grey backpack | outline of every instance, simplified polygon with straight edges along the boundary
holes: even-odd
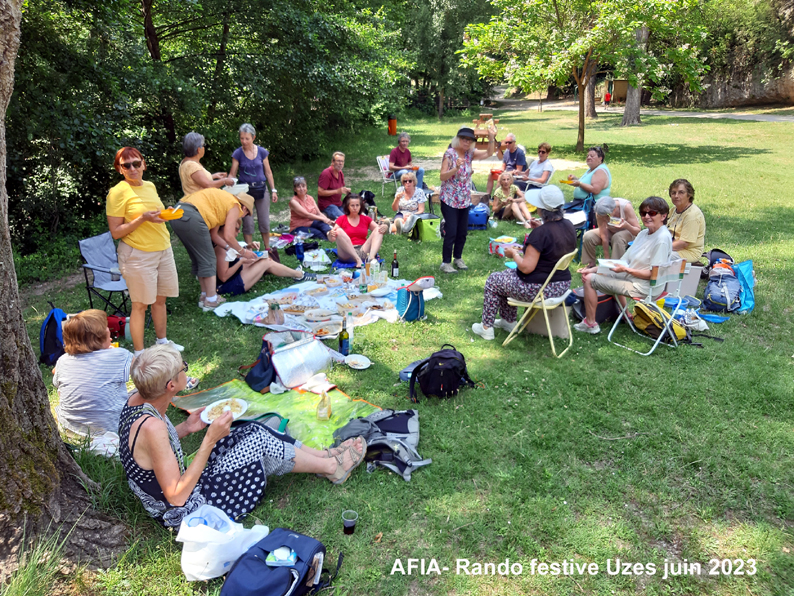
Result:
[[[370,474],[379,467],[385,468],[403,477],[405,481],[410,481],[412,472],[416,469],[430,464],[433,460],[422,458],[417,451],[419,439],[419,423],[417,410],[396,411],[387,409],[373,413],[369,416],[352,420],[346,425],[334,432],[335,446],[350,438],[363,436],[367,442],[367,452],[365,458],[367,462],[367,470]]]

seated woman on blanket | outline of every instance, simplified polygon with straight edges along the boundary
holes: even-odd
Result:
[[[334,222],[319,210],[318,206],[313,197],[307,194],[307,185],[304,177],[298,176],[293,179],[293,185],[294,195],[289,202],[290,212],[290,234],[296,234],[300,232],[305,232],[318,239],[327,240],[327,234],[333,226]]]
[[[534,224],[535,228],[525,241],[523,256],[511,248],[505,249],[505,257],[515,259],[517,270],[508,269],[490,274],[485,284],[482,322],[472,325],[472,331],[486,340],[494,340],[494,326],[510,332],[516,326],[517,308],[508,304],[508,297],[531,303],[559,260],[576,249],[576,232],[571,222],[565,219],[561,208],[565,201],[562,191],[552,184],[543,188],[533,200],[533,205],[538,208],[543,224]],[[556,272],[544,291],[544,298],[561,297],[570,287],[571,273],[567,270]],[[501,319],[494,318],[501,313]]]
[[[226,244],[221,245],[214,240],[214,248],[217,264],[217,293],[234,296],[242,294],[248,291],[267,273],[280,277],[289,278],[299,281],[311,281],[317,278],[314,274],[292,269],[281,264],[268,257],[266,252],[264,257],[250,256],[239,256],[231,262],[226,260],[227,255]],[[235,224],[235,238],[239,233],[242,221],[238,219]],[[218,236],[223,239],[225,235],[225,225],[218,228]]]
[[[500,186],[493,193],[493,200],[492,209],[495,218],[501,220],[515,219],[518,222],[528,228],[531,217],[525,201],[524,194],[513,182],[512,172],[506,171],[500,175],[498,181]]]
[[[358,194],[348,194],[345,198],[342,205],[344,214],[336,220],[334,228],[328,233],[328,239],[337,244],[337,255],[339,260],[344,263],[355,263],[356,267],[360,267],[366,262],[374,260],[382,243],[384,234],[388,231],[388,226],[384,224],[378,224],[369,217],[361,214],[362,206],[362,200]],[[368,239],[367,232],[371,232]]]
[[[669,210],[667,202],[659,197],[652,196],[644,200],[640,206],[639,211],[645,229],[640,232],[622,258],[628,265],[617,265],[608,273],[599,274],[596,267],[591,267],[580,270],[584,284],[585,319],[573,327],[578,331],[594,334],[600,333],[600,328],[595,319],[597,304],[597,291],[617,296],[622,306],[626,305],[626,296],[639,300],[647,297],[651,290],[650,281],[653,266],[664,265],[671,261],[672,253],[672,237],[665,224]],[[654,296],[662,293],[664,286],[654,288]]]
[[[391,227],[392,233],[400,234],[402,233],[407,234],[411,232],[417,220],[416,216],[420,214],[424,213],[427,197],[422,189],[418,188],[417,177],[411,170],[402,174],[400,178],[402,185],[397,191],[391,208],[396,212],[394,222]]]
[[[263,496],[268,476],[291,472],[320,474],[335,484],[342,484],[362,461],[366,452],[366,442],[361,437],[344,442],[338,448],[322,451],[309,448],[291,437],[254,422],[230,429],[233,418],[231,411],[221,413],[208,427],[200,418],[202,407],[195,411],[182,423],[174,426],[166,415],[169,403],[186,385],[188,367],[178,352],[169,346],[155,346],[144,351],[132,365],[132,377],[138,390],[129,400],[121,412],[119,427],[120,442],[119,454],[129,485],[148,513],[166,526],[177,527],[183,518],[204,503],[220,508],[233,519],[252,511]],[[180,443],[182,437],[206,429],[206,433],[192,462],[186,467]]]

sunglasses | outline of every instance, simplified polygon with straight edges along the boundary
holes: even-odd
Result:
[[[142,161],[140,160],[133,160],[135,161],[125,163],[121,163],[119,164],[123,169],[128,170],[131,168],[139,169],[142,165]]]
[[[546,154],[549,153],[545,150],[538,150],[538,153],[541,154]]]
[[[654,210],[649,210],[645,211],[641,211],[640,213],[641,217],[645,217],[647,216],[654,217],[659,214],[659,212]]]
[[[185,372],[187,375],[188,369],[188,364],[184,359],[183,362],[183,368],[177,373],[176,377],[178,377],[179,372]],[[168,384],[169,383],[175,379],[173,378],[167,383],[166,384],[165,389],[167,392],[168,388]]]
[[[415,182],[412,180],[403,180],[402,183],[403,185],[408,184],[412,184]]]

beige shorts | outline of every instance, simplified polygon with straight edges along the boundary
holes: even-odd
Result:
[[[596,274],[591,276],[590,280],[592,287],[605,294],[614,295],[619,295],[643,298],[642,293],[636,287],[630,275],[626,273],[616,273],[611,275],[607,274]]]
[[[179,297],[178,275],[171,246],[162,251],[148,252],[133,248],[122,240],[118,246],[118,254],[119,268],[127,284],[131,301],[149,305],[153,304],[158,296],[173,297]]]

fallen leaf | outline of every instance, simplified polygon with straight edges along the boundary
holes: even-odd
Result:
[[[381,541],[383,534],[384,533],[380,532],[375,536],[374,541],[374,542],[378,543]]]
[[[786,553],[790,553],[790,549],[786,547],[782,547],[783,552]]]

